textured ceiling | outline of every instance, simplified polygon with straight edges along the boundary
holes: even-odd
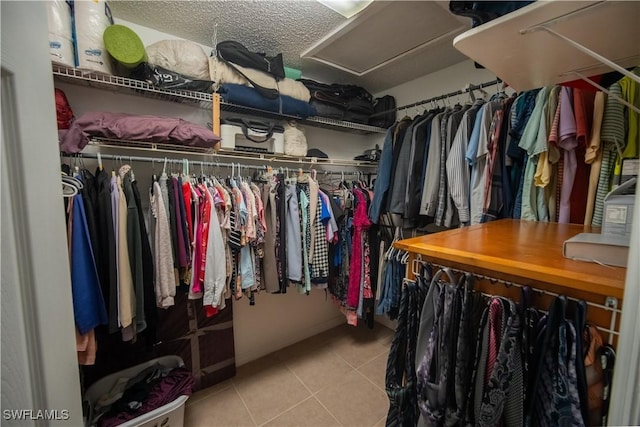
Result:
[[[304,77],[331,83],[349,83],[361,85],[373,94],[464,60],[464,56],[453,48],[452,41],[447,39],[423,51],[407,56],[396,62],[362,77],[357,77],[312,60],[300,58],[300,54],[345,22],[345,18],[314,0],[279,0],[187,1],[131,1],[111,0],[110,5],[115,17],[209,46],[214,45],[214,25],[218,23],[217,40],[237,40],[251,50],[264,52],[270,55],[282,52],[287,66],[302,69]],[[390,22],[384,29],[392,38],[402,27],[402,23]],[[425,16],[423,25],[429,25],[429,17]]]

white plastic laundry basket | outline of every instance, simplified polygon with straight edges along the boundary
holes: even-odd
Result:
[[[183,367],[184,364],[181,358],[177,356],[165,356],[159,358],[153,359],[125,370],[120,371],[105,377],[90,386],[85,395],[84,399],[89,403],[89,415],[87,419],[87,426],[91,422],[96,402],[114,386],[118,379],[123,378],[132,378],[143,370],[157,363],[170,368]],[[185,406],[188,396],[183,395],[171,402],[163,406],[152,411],[130,420],[120,425],[122,427],[182,427],[184,422],[184,414]]]

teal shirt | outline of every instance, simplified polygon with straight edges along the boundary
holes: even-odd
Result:
[[[546,117],[547,113],[549,96],[552,87],[545,87],[539,91],[533,112],[523,132],[519,147],[527,151],[529,158],[525,169],[522,200],[522,206],[521,219],[533,221],[549,221],[548,209],[545,198],[544,188],[535,186],[534,178],[540,153],[548,150],[547,131]]]

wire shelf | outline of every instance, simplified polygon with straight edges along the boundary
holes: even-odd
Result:
[[[148,98],[177,103],[188,104],[205,109],[212,109],[212,94],[203,92],[165,89],[155,87],[145,82],[124,77],[109,75],[86,71],[57,64],[52,64],[53,75],[59,81],[71,84],[124,93],[131,93]],[[305,119],[296,116],[280,114],[251,107],[237,105],[221,100],[221,107],[222,111],[283,120],[294,119],[310,126],[361,134],[387,133],[387,129],[356,123],[321,117],[312,117]]]

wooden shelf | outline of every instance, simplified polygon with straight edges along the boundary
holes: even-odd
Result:
[[[425,260],[503,279],[526,285],[535,285],[539,288],[560,293],[570,290],[594,295],[609,296],[623,299],[626,268],[603,266],[593,263],[570,260],[562,256],[562,245],[565,240],[581,232],[599,232],[598,229],[576,225],[524,221],[505,219],[497,221],[399,241],[395,243],[394,247],[416,254],[422,255]]]
[[[493,72],[518,92],[578,79],[573,70],[589,76],[610,72],[612,69],[548,32],[540,29],[531,31],[534,27],[545,26],[625,68],[640,65],[640,1],[564,1],[553,0],[535,2],[525,7],[463,33],[454,39],[453,45],[464,54]]]

